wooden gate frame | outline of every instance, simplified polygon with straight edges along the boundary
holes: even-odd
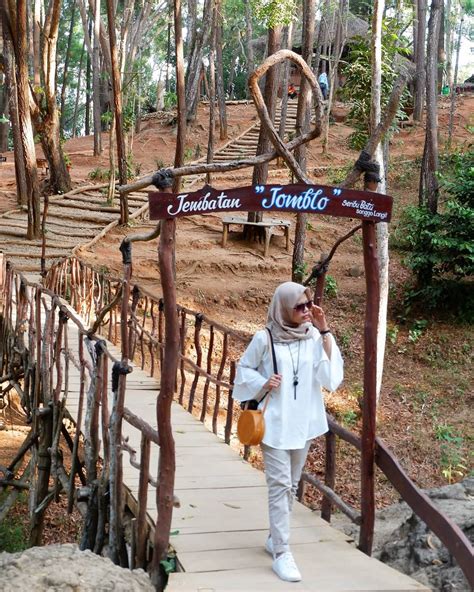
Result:
[[[312,71],[300,56],[289,50],[280,50],[266,59],[250,76],[248,84],[260,119],[273,145],[274,150],[254,157],[230,162],[180,165],[177,159],[174,169],[160,170],[131,184],[117,187],[122,198],[124,194],[154,184],[161,192],[158,196],[170,200],[172,182],[185,175],[236,170],[267,162],[278,156],[282,157],[295,177],[307,187],[312,183],[290,152],[297,147],[321,135],[323,110],[321,91]],[[362,437],[359,439],[330,421],[331,431],[327,447],[331,450],[336,433],[361,450],[361,512],[359,548],[371,555],[375,517],[374,470],[376,461],[394,485],[414,510],[422,516],[457,559],[469,582],[474,586],[474,550],[460,528],[436,510],[426,495],[414,486],[393,457],[375,436],[376,416],[376,339],[379,303],[379,282],[375,227],[376,219],[365,212],[362,216],[353,214],[349,217],[362,218],[363,251],[367,293],[364,330],[364,395]],[[175,219],[162,214],[161,222],[152,233],[127,238],[123,241],[129,246],[131,242],[149,240],[160,235],[159,260],[166,323],[164,357],[163,362],[167,374],[157,404],[158,425],[161,449],[157,497],[159,514],[155,530],[155,548],[152,565],[152,581],[159,581],[159,561],[166,557],[172,513],[172,495],[174,487],[174,443],[170,421],[170,414],[179,350],[179,333],[176,316],[176,291],[174,280]],[[315,119],[314,129],[284,144],[275,130],[258,87],[258,82],[268,69],[287,60],[294,62],[307,80],[313,92]],[[378,183],[378,164],[372,161],[376,148],[388,130],[396,114],[401,96],[410,76],[403,71],[395,82],[382,119],[373,131],[352,170],[340,186],[351,187],[363,173],[366,192],[357,192],[373,199]],[[124,258],[124,276],[129,283],[131,275],[131,251]],[[184,118],[178,118],[178,144],[184,141]],[[316,293],[323,286],[324,278],[320,275],[317,280]],[[242,211],[241,205],[234,209],[228,204],[228,208],[214,211]],[[358,227],[337,242],[333,249],[355,231]],[[331,215],[346,215],[332,211]],[[279,211],[293,211],[291,207]],[[182,70],[178,60],[177,71]],[[327,504],[324,512],[330,514]],[[185,102],[181,96],[181,109]],[[326,205],[324,213],[330,213]],[[341,193],[341,188],[332,188]],[[207,199],[212,199],[212,192]]]
[[[380,288],[376,245],[375,220],[389,222],[391,215],[392,197],[369,191],[360,191],[320,185],[295,184],[289,185],[264,185],[218,190],[206,185],[202,190],[190,193],[173,193],[171,189],[171,177],[164,174],[155,181],[160,192],[149,192],[150,220],[161,220],[160,252],[160,269],[166,326],[172,343],[168,344],[168,332],[165,347],[164,371],[161,386],[164,390],[164,400],[172,401],[178,356],[179,329],[176,314],[176,290],[173,269],[175,254],[175,218],[205,213],[255,211],[309,212],[339,217],[357,218],[362,220],[363,252],[367,294],[364,327],[364,387],[361,448],[361,516],[359,548],[370,556],[372,549],[375,518],[375,447],[376,425],[376,354]],[[164,417],[170,417],[169,411],[161,408],[162,426],[158,426],[162,451],[169,465],[165,479],[172,477],[173,484],[168,492],[171,497],[174,486],[174,445],[170,422],[164,425]],[[165,454],[162,437],[166,433],[165,441],[169,441]]]

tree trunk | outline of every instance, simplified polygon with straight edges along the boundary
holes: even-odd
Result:
[[[426,203],[428,210],[433,214],[437,213],[439,188],[437,176],[439,155],[438,140],[437,88],[437,50],[442,8],[442,0],[432,0],[428,29],[427,61],[426,108],[426,130],[424,152],[420,177],[420,183],[419,198],[420,204]]]
[[[377,253],[379,264],[379,274],[380,296],[377,332],[376,379],[376,395],[378,400],[381,388],[386,340],[387,312],[388,302],[389,278],[388,274],[389,266],[389,253],[388,248],[389,232],[387,223],[378,223],[375,228],[377,239]],[[381,116],[382,31],[382,18],[386,0],[376,0],[373,7],[372,28],[372,74],[371,91],[370,136],[380,122]],[[376,185],[375,190],[382,194],[386,193],[386,177],[382,146],[378,144],[375,151],[374,160],[379,164],[381,181]],[[367,190],[372,189],[366,186]]]
[[[445,13],[444,0],[443,0],[441,8],[440,24],[439,29],[439,35],[437,53],[438,71],[437,91],[439,95],[444,84],[445,76],[446,57],[445,38]]]
[[[169,1],[168,6],[168,14],[167,37],[167,48],[166,67],[165,90],[167,94],[170,90],[169,73],[169,69],[171,61],[171,30],[172,26],[171,19],[171,1]]]
[[[18,103],[16,77],[13,55],[13,50],[10,37],[7,31],[7,27],[5,23],[5,13],[0,16],[2,20],[3,44],[3,50],[5,77],[8,97],[9,99],[9,109],[12,131],[15,167],[15,172],[17,192],[17,203],[21,206],[26,206],[28,203],[28,189],[26,177],[25,160],[24,158],[20,124],[18,112]]]
[[[283,64],[282,81],[282,92],[280,113],[279,136],[284,139],[286,132],[286,125],[288,105],[288,93],[287,91],[289,83],[290,65],[288,60]],[[292,49],[293,29],[293,21],[284,29],[282,48]]]
[[[27,20],[26,0],[16,0],[16,14],[10,11],[9,20],[10,24],[16,23],[15,32],[9,28],[10,37],[15,50],[18,109],[18,115],[20,127],[20,135],[26,175],[28,216],[27,239],[40,239],[41,231],[40,198],[36,164],[36,158],[30,109],[30,95],[28,65]]]
[[[174,5],[175,52],[176,58],[176,83],[177,105],[177,137],[174,164],[175,168],[181,166],[184,162],[184,154],[186,138],[186,108],[185,85],[184,54],[183,48],[182,25],[182,9],[181,0],[175,0]],[[174,179],[173,190],[176,193],[180,192],[181,180],[179,177]]]
[[[65,105],[67,82],[68,72],[70,57],[73,35],[75,20],[75,14],[76,4],[75,0],[73,0],[71,11],[71,17],[65,58],[61,91],[60,106],[60,128],[62,132],[64,132],[65,112]]]
[[[117,52],[114,11],[114,5],[113,0],[107,0],[107,10],[109,29],[109,34],[111,61],[112,68],[111,73],[113,93],[116,134],[118,163],[119,177],[120,185],[126,185],[127,181],[127,168],[125,146],[125,142],[123,130],[122,105],[122,98],[121,85]],[[129,219],[128,204],[127,193],[122,193],[120,201],[120,224],[127,224]]]
[[[93,114],[94,142],[94,156],[99,156],[102,152],[102,139],[101,134],[102,130],[101,113],[101,108],[100,67],[100,0],[95,0],[94,9],[93,41],[92,60]]]
[[[245,7],[246,34],[245,36],[247,57],[247,71],[249,75],[254,71],[255,67],[254,56],[252,44],[253,35],[252,18],[251,11],[250,0],[243,0]],[[246,93],[248,98],[250,98],[249,88],[247,87]]]
[[[270,118],[273,121],[275,117],[276,105],[277,68],[273,67],[267,73],[265,79],[264,98]],[[268,55],[271,55],[279,50],[280,45],[281,27],[277,27],[268,29]],[[254,167],[252,181],[252,185],[265,185],[268,175],[268,163]],[[256,154],[258,155],[266,152],[270,149],[271,143],[264,128],[261,124],[258,143]],[[249,212],[248,217],[248,221],[261,221],[263,218],[262,212]]]
[[[445,17],[445,40],[446,62],[446,83],[451,89],[453,81],[452,60],[452,53],[453,49],[452,40],[452,34],[453,30],[451,20],[451,15],[452,7],[451,0],[446,0]]]
[[[292,275],[293,281],[302,281],[304,273],[303,269],[304,263],[304,251],[306,236],[306,230],[308,219],[308,213],[298,213],[296,216],[295,239],[292,258]],[[303,22],[302,56],[310,68],[312,63],[314,39],[315,7],[315,0],[304,0],[303,5]],[[311,94],[309,84],[305,77],[301,76],[300,90],[298,99],[296,129],[296,136],[301,135],[309,131],[310,126],[311,104]],[[295,157],[301,169],[305,174],[307,170],[306,155],[306,145],[302,145],[295,150]]]
[[[426,83],[425,66],[426,29],[426,18],[427,0],[416,0],[417,4],[417,26],[416,63],[415,93],[414,98],[414,106],[413,119],[416,121],[422,121]]]
[[[322,140],[323,154],[327,154],[329,141],[329,124],[331,111],[336,89],[338,85],[338,69],[345,43],[347,31],[347,17],[349,5],[347,0],[341,0],[340,9],[338,13],[333,16],[337,18],[336,33],[333,49],[334,59],[332,65],[328,55],[329,83],[329,93],[324,121],[323,124]]]
[[[155,530],[151,575],[152,582],[158,590],[163,590],[166,583],[163,572],[160,568],[160,562],[167,558],[172,517],[175,473],[175,448],[171,422],[171,406],[173,401],[179,349],[179,334],[176,313],[176,288],[174,280],[175,236],[176,220],[164,220],[161,224],[159,255],[159,265],[164,303],[165,331],[164,371],[161,378],[161,388],[157,403],[157,425],[160,436],[160,458],[158,472],[158,485],[156,495],[158,518]],[[175,159],[175,168],[183,161],[186,121],[184,67],[182,28],[181,0],[175,0],[174,5],[176,72],[178,108],[178,129]],[[173,192],[179,191],[180,181],[178,177],[173,184]]]
[[[57,48],[61,0],[54,0],[49,4],[47,13],[42,30],[43,45],[42,50],[42,71],[44,79],[44,97],[36,106],[33,113],[36,131],[39,135],[45,156],[47,158],[50,171],[50,186],[54,193],[65,193],[71,190],[71,182],[69,172],[65,164],[62,147],[60,140],[60,129],[59,114],[56,99],[56,70]]]
[[[77,137],[77,120],[80,96],[81,92],[81,86],[83,66],[83,62],[85,51],[85,42],[83,42],[77,78],[77,85],[75,103],[73,116],[72,131],[72,137]],[[89,135],[89,117],[90,99],[90,95],[86,91],[85,114],[85,135]],[[87,55],[88,65],[90,70],[90,61],[88,53]],[[86,78],[86,89],[87,87],[88,81]]]
[[[197,0],[187,0],[188,8],[188,17],[187,38],[188,56],[193,55],[192,54],[196,40],[197,28]]]
[[[464,14],[463,12],[460,22],[459,27],[459,31],[457,43],[454,76],[453,84],[451,87],[451,94],[450,113],[449,117],[448,140],[448,147],[451,148],[452,139],[454,118],[456,98],[456,88],[458,76],[459,63],[460,51],[461,44],[464,19]]]
[[[41,78],[41,70],[42,72],[41,63],[41,10],[42,0],[34,0],[34,8],[33,31],[33,52],[34,56],[33,65],[33,78],[35,87],[40,87],[42,83]]]
[[[213,12],[211,24],[211,42],[209,58],[209,129],[207,153],[207,163],[213,162],[214,150],[215,122],[215,99],[216,81],[215,72],[216,52],[217,32],[216,30],[218,26],[217,20],[218,16],[219,0],[214,0],[212,10]],[[209,172],[206,178],[207,184],[211,184],[212,180]]]
[[[219,109],[220,139],[223,140],[227,138],[227,121],[226,106],[224,86],[223,63],[223,44],[222,31],[223,27],[222,8],[222,4],[220,0],[217,0],[216,10],[217,14],[216,33],[216,76],[217,94]]]
[[[201,73],[203,55],[205,47],[209,38],[210,30],[210,22],[212,13],[211,6],[211,0],[205,0],[203,11],[203,16],[201,30],[196,35],[196,39],[189,58],[186,80],[186,95],[187,121],[194,121],[196,117],[197,106],[199,98],[199,84]]]
[[[87,51],[86,72],[86,90],[85,113],[85,121],[84,125],[85,127],[84,132],[86,136],[90,135],[90,122],[91,88],[91,66],[92,66],[90,53]],[[91,22],[89,25],[89,32],[90,30],[89,38],[91,35]]]
[[[5,80],[5,76],[4,72],[0,72],[0,116],[3,118],[8,118],[9,113],[8,98],[8,93],[7,86]],[[9,122],[0,123],[0,152],[8,151]]]

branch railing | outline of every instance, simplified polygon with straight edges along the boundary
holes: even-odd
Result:
[[[179,305],[177,311],[180,330],[180,346],[178,370],[176,378],[176,401],[209,426],[215,434],[220,434],[229,445],[240,410],[232,398],[232,386],[235,375],[236,363],[249,341],[249,336],[229,329],[203,314]],[[69,301],[74,308],[89,324],[93,323],[98,310],[104,310],[114,301],[121,290],[121,281],[93,269],[76,259],[65,259],[52,267],[45,280],[47,287]],[[135,286],[131,289],[129,301],[128,336],[130,359],[142,369],[146,369],[152,377],[160,377],[163,361],[165,321],[162,299],[153,296],[145,290]],[[116,345],[120,345],[120,307],[118,299],[116,305],[111,307],[96,330]],[[250,450],[246,448],[243,455],[248,458]]]
[[[131,449],[119,428],[119,417],[140,432],[141,444],[139,461],[134,451],[132,466],[139,471],[137,510],[132,536],[135,542],[131,567],[145,567],[147,559],[147,507],[148,485],[156,486],[150,467],[150,443],[158,444],[158,434],[151,426],[126,408],[120,414],[117,409],[118,393],[117,373],[120,369],[120,363],[109,350],[105,340],[90,331],[63,298],[45,286],[30,282],[0,258],[0,355],[1,395],[5,397],[12,389],[18,393],[32,430],[7,468],[5,478],[0,480],[0,486],[16,486],[26,452],[32,448],[34,462],[29,463],[20,480],[22,487],[28,488],[33,507],[30,544],[40,544],[45,510],[63,489],[67,494],[69,514],[76,503],[83,515],[85,525],[80,547],[100,553],[105,544],[107,530],[109,552],[122,565],[129,565],[124,538],[122,501],[113,484],[118,481],[121,490],[122,451]],[[77,274],[79,268],[69,260],[69,267],[63,267],[53,283],[91,318],[114,296],[114,285],[104,282],[97,288],[93,299],[81,301],[88,281],[97,276],[87,269],[87,277]],[[64,454],[71,459],[67,470],[63,461]],[[112,328],[116,321],[112,313]],[[104,285],[109,292],[102,292]]]
[[[178,305],[177,312],[180,329],[180,349],[175,398],[186,409],[208,424],[214,433],[221,435],[227,444],[231,442],[240,409],[232,400],[232,388],[237,362],[249,340],[249,336],[229,329],[202,314]],[[376,438],[375,462],[407,503],[440,539],[459,563],[470,583],[474,582],[474,557],[470,542],[460,529],[440,512],[426,495],[418,489],[383,442]],[[131,359],[154,376],[159,376],[163,360],[164,328],[163,302],[135,286],[131,291],[128,322]],[[60,262],[48,274],[47,283],[51,289],[60,290],[90,322],[99,308],[109,306],[120,291],[120,281],[101,274],[76,259]],[[305,486],[315,487],[323,496],[321,516],[329,522],[333,505],[338,508],[356,524],[361,524],[362,516],[359,510],[349,505],[335,492],[336,478],[336,443],[338,437],[361,451],[361,440],[359,436],[345,429],[329,417],[329,431],[326,435],[324,483],[313,474],[303,473],[299,494],[303,494]],[[119,306],[110,308],[99,331],[118,344]],[[249,454],[249,447],[243,450],[245,459]]]

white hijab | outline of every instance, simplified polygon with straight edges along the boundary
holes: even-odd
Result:
[[[293,310],[304,293],[310,301],[312,297],[310,289],[300,284],[292,282],[285,282],[277,287],[274,294],[269,308],[266,327],[271,331],[273,338],[275,342],[289,342],[302,339],[307,339],[311,337],[311,330],[312,324],[309,322],[296,325],[292,320]]]

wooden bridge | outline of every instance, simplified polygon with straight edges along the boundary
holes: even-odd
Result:
[[[0,234],[4,254],[0,267],[0,358],[3,395],[16,389],[33,426],[23,448],[8,468],[17,478],[34,481],[38,499],[35,514],[39,530],[46,506],[63,490],[67,493],[70,511],[75,502],[83,513],[88,527],[81,547],[101,551],[108,521],[109,555],[122,566],[129,563],[124,548],[124,533],[127,529],[131,567],[158,567],[153,548],[157,518],[156,481],[159,451],[156,411],[163,360],[165,325],[163,302],[120,279],[113,279],[69,257],[79,240],[95,241],[117,223],[119,206],[105,203],[99,187],[78,190],[51,201],[45,244],[23,244],[27,215],[14,211],[0,217]],[[347,537],[329,526],[332,506],[338,507],[358,524],[364,519],[359,511],[345,503],[333,490],[336,467],[335,444],[337,436],[361,450],[361,440],[331,420],[326,442],[326,474],[324,484],[312,474],[303,474],[305,487],[316,487],[324,496],[321,518],[301,504],[296,504],[292,524],[292,549],[304,579],[295,585],[282,582],[271,572],[271,559],[262,548],[268,531],[266,489],[263,474],[248,464],[249,449],[242,450],[235,437],[235,421],[239,411],[231,396],[236,363],[249,339],[197,312],[178,306],[180,354],[171,424],[176,447],[175,505],[171,533],[172,549],[163,567],[172,570],[167,591],[222,590],[426,590],[422,585],[360,552]],[[376,441],[376,462],[401,495],[455,556],[470,582],[474,585],[474,555],[469,542],[460,530],[436,510],[427,497],[417,489],[381,441]],[[256,129],[251,129],[222,149],[222,159],[244,157],[256,147]],[[22,475],[15,473],[17,462],[38,438],[38,457],[48,459],[47,470],[38,471],[29,463]],[[137,191],[129,196],[132,218],[147,212],[145,195]],[[42,261],[56,261],[41,284],[36,283]],[[69,469],[64,469],[62,448],[71,461]],[[202,174],[188,179],[188,185],[202,180]]]
[[[130,540],[133,566],[146,566],[152,554],[151,543],[157,515],[154,485],[159,452],[155,413],[161,368],[164,321],[161,303],[139,289],[131,291],[129,324],[134,372],[125,377],[125,395],[119,423],[119,381],[114,381],[112,368],[120,368],[121,351],[111,342],[120,343],[120,307],[112,306],[91,331],[96,315],[116,300],[122,285],[72,259],[67,259],[52,268],[43,286],[28,283],[25,278],[4,266],[2,277],[2,360],[6,358],[9,336],[16,332],[16,346],[23,360],[23,404],[33,415],[33,429],[39,429],[34,411],[36,393],[34,375],[48,383],[49,404],[58,423],[48,444],[52,452],[52,477],[57,487],[67,490],[71,506],[77,497],[76,474],[90,490],[92,477],[99,481],[99,492],[110,471],[111,517],[125,503],[133,517]],[[176,401],[172,408],[173,433],[176,445],[176,506],[173,515],[171,538],[177,571],[171,574],[167,590],[287,590],[427,590],[422,585],[357,550],[352,542],[307,508],[297,502],[292,521],[292,548],[304,579],[298,584],[283,583],[271,572],[271,559],[262,548],[268,531],[265,476],[242,458],[234,434],[235,412],[230,393],[236,361],[248,339],[191,310],[180,307],[181,351]],[[56,458],[63,419],[69,417],[76,426],[69,444],[73,462],[68,476]],[[109,526],[112,542],[123,527],[122,518]],[[124,453],[123,463],[110,452],[116,445]],[[15,371],[10,358],[1,375]],[[306,475],[306,482],[314,484],[314,477]],[[16,377],[9,375],[10,384],[17,383]],[[88,451],[83,463],[81,451]],[[90,499],[85,514],[90,515]]]

